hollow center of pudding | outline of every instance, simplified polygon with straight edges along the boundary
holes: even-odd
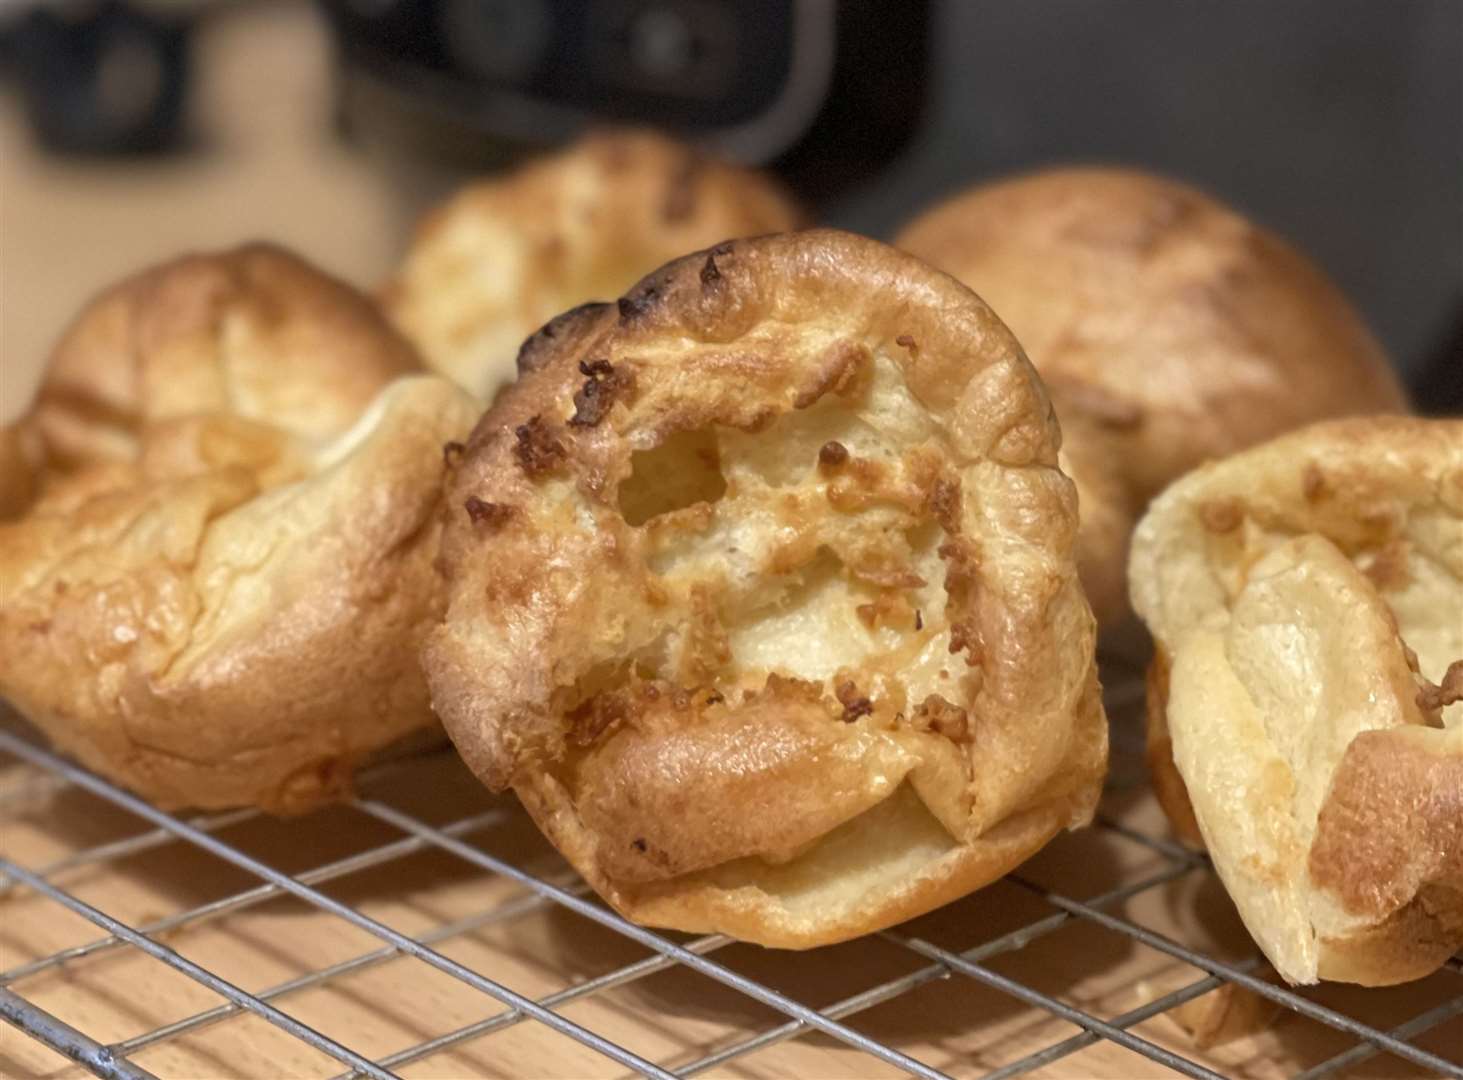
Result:
[[[828,392],[806,408],[785,413],[759,432],[716,426],[674,433],[652,449],[634,454],[631,474],[619,489],[619,506],[628,524],[644,529],[647,564],[659,585],[678,596],[691,619],[665,626],[655,673],[686,685],[759,685],[770,674],[820,681],[853,681],[862,696],[889,701],[893,713],[936,692],[957,701],[967,669],[963,656],[951,656],[944,561],[939,550],[948,538],[933,509],[933,485],[956,476],[941,434],[909,392],[893,360],[873,354],[864,377],[851,393]]]
[[[635,453],[615,498],[647,570],[648,618],[627,617],[625,640],[577,683],[566,705],[575,746],[566,774],[580,815],[597,837],[600,867],[621,882],[651,882],[749,859],[757,867],[804,865],[843,826],[878,810],[890,837],[904,832],[924,854],[952,846],[966,819],[965,709],[980,693],[982,671],[951,650],[949,543],[958,518],[959,470],[942,431],[909,392],[897,363],[870,350],[856,379],[751,431],[716,424],[678,431]],[[892,840],[868,867],[903,865]]]

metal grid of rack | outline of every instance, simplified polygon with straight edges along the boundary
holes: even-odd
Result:
[[[1463,1015],[1463,964],[1452,960],[1407,1015],[1336,1007],[1263,978],[1262,959],[1252,951],[1227,957],[1153,928],[1127,910],[1132,902],[1179,882],[1214,876],[1206,859],[1163,838],[1159,829],[1134,827],[1105,807],[1094,828],[1076,836],[1103,836],[1141,851],[1148,860],[1092,896],[1047,885],[1025,866],[1003,882],[1045,913],[984,939],[945,944],[919,920],[876,936],[906,961],[898,971],[815,1007],[745,969],[799,966],[801,954],[758,951],[758,965],[724,960],[741,947],[718,934],[693,938],[639,928],[603,906],[565,869],[497,855],[475,840],[521,812],[508,801],[483,796],[477,811],[439,822],[372,792],[397,789],[408,761],[376,766],[344,813],[363,816],[380,830],[379,840],[308,867],[286,869],[226,837],[260,816],[248,810],[186,818],[162,812],[45,749],[15,728],[0,728],[0,751],[25,772],[27,793],[69,791],[138,825],[126,834],[28,866],[0,857],[0,926],[8,903],[27,893],[65,908],[94,928],[89,939],[0,970],[0,1017],[100,1077],[153,1077],[143,1063],[153,1050],[253,1016],[315,1049],[337,1077],[392,1077],[420,1062],[429,1076],[433,1060],[468,1045],[489,1046],[494,1035],[525,1025],[541,1025],[595,1053],[603,1074],[663,1077],[731,1073],[795,1040],[817,1039],[884,1069],[871,1075],[1074,1075],[1083,1050],[1107,1042],[1135,1054],[1133,1074],[1220,1077],[1222,1064],[1196,1051],[1177,1026],[1154,1027],[1184,1005],[1231,983],[1328,1032],[1325,1054],[1289,1072],[1306,1080],[1346,1074],[1366,1062],[1391,1061],[1388,1067],[1463,1078],[1463,1039],[1452,1039]],[[292,998],[409,958],[480,994],[485,1015],[382,1053],[360,1051],[290,1012]],[[220,1001],[121,1039],[104,1040],[26,996],[31,982],[59,972],[71,974],[126,950],[138,950],[212,992]],[[370,939],[373,946],[267,986],[247,989],[190,955],[184,944],[195,929],[288,899],[317,919],[341,920]],[[760,1022],[661,1060],[573,1016],[574,1006],[680,969],[758,1005]],[[962,979],[1026,1008],[1032,1016],[1063,1021],[1061,1037],[1007,1038],[1020,1052],[997,1064],[989,1056],[923,1052],[862,1023],[888,1004]],[[455,960],[449,946],[463,937],[547,911],[584,920],[632,944],[644,954],[538,996],[513,989],[496,964]],[[1044,980],[1022,977],[1010,962],[1074,926],[1117,936],[1125,948],[1146,950],[1191,975],[1120,1011],[1097,1009]],[[512,895],[427,928],[404,932],[331,891],[335,883],[425,854],[458,862],[458,872],[514,886]],[[57,881],[181,847],[226,866],[242,887],[165,915],[128,923]],[[663,999],[631,998],[631,1007],[674,1013]],[[1115,731],[1115,756],[1133,752],[1134,736]],[[13,812],[14,793],[0,790],[0,824]],[[754,1075],[786,1075],[791,1067],[774,1063]],[[1124,692],[1130,712],[1137,690],[1131,681]]]

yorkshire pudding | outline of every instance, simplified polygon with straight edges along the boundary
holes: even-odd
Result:
[[[913,258],[863,237],[822,230],[727,243],[675,261],[642,281],[615,305],[578,309],[549,324],[523,346],[519,376],[478,424],[449,486],[443,548],[450,606],[424,652],[434,704],[468,765],[494,790],[511,785],[550,839],[613,907],[643,922],[793,948],[845,939],[911,917],[992,881],[1064,829],[1089,821],[1106,767],[1107,734],[1094,665],[1095,626],[1071,558],[1077,520],[1073,487],[1057,466],[1058,429],[1041,384],[1009,332],[971,291]]]
[[[486,179],[463,189],[424,220],[395,278],[383,291],[390,313],[430,364],[485,400],[514,376],[514,358],[521,342],[554,315],[584,302],[614,299],[644,275],[673,258],[730,238],[784,231],[799,225],[801,213],[769,177],[717,161],[660,135],[637,131],[605,131],[587,136],[560,153],[530,163],[502,178]]]
[[[1150,758],[1162,803],[1183,835],[1206,845],[1248,928],[1283,976],[1294,984],[1330,979],[1380,986],[1427,975],[1463,944],[1463,586],[1463,422],[1379,417],[1320,423],[1196,470],[1157,498],[1135,532],[1130,570],[1134,605],[1159,647],[1149,684]]]
[[[81,762],[165,807],[256,804],[278,812],[296,812],[341,791],[356,760],[433,721],[415,652],[443,596],[435,568],[444,443],[467,431],[477,411],[469,396],[437,376],[393,377],[416,367],[414,354],[365,299],[276,248],[250,247],[221,255],[186,258],[134,278],[91,304],[59,343],[34,408],[7,437],[39,482],[20,512],[0,527],[0,694]]]
[[[1126,547],[1133,525],[1151,497],[1194,467],[1313,420],[1357,414],[1406,411],[1406,400],[1378,344],[1346,300],[1316,267],[1287,243],[1198,191],[1166,179],[1118,169],[1068,167],[980,186],[925,213],[902,231],[895,244],[958,278],[980,294],[1012,329],[1049,387],[1064,429],[1063,466],[1079,486],[1079,566],[1095,610],[1104,626],[1119,621],[1127,612]]]

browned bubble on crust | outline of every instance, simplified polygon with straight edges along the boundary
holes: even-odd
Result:
[[[938,693],[931,693],[916,708],[913,715],[913,725],[918,730],[928,731],[958,742],[967,740],[970,734],[967,710],[950,702]]]
[[[840,443],[836,441],[828,441],[819,449],[818,460],[819,466],[825,469],[835,469],[841,466],[849,460],[849,451]]]
[[[474,525],[484,526],[493,530],[501,528],[513,515],[513,507],[503,504],[495,503],[470,495],[463,504],[468,516]]]
[[[620,326],[626,326],[650,312],[656,305],[660,295],[660,289],[653,285],[642,285],[636,291],[621,298],[616,302]]]
[[[515,429],[516,444],[513,452],[526,474],[536,476],[554,469],[565,461],[566,451],[540,414],[536,415]]]
[[[852,680],[846,680],[839,683],[834,693],[843,708],[842,719],[846,722],[852,722],[874,711],[873,704],[869,698],[860,694],[856,685]]]
[[[581,388],[574,396],[575,412],[569,421],[569,425],[592,427],[600,423],[616,401],[632,392],[634,385],[634,372],[623,364],[617,368],[605,357],[579,363],[579,370],[586,378]]]

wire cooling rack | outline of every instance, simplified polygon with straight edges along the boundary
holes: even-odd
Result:
[[[1114,773],[1095,827],[1062,837],[1008,878],[941,911],[854,943],[800,954],[762,950],[715,935],[696,937],[641,929],[601,905],[536,834],[513,802],[482,792],[445,748],[370,769],[350,803],[285,823],[248,810],[187,818],[162,812],[52,753],[14,722],[0,729],[0,1016],[35,1041],[0,1027],[0,1075],[197,1076],[866,1076],[1226,1076],[1463,1076],[1463,969],[1457,959],[1429,979],[1386,991],[1328,986],[1299,994],[1270,980],[1205,859],[1168,840],[1141,773],[1133,706],[1142,690],[1128,677],[1108,699],[1114,722]],[[1219,1009],[1227,993],[1232,1008],[1279,1015],[1212,1046],[1192,1033],[1194,1008]]]

